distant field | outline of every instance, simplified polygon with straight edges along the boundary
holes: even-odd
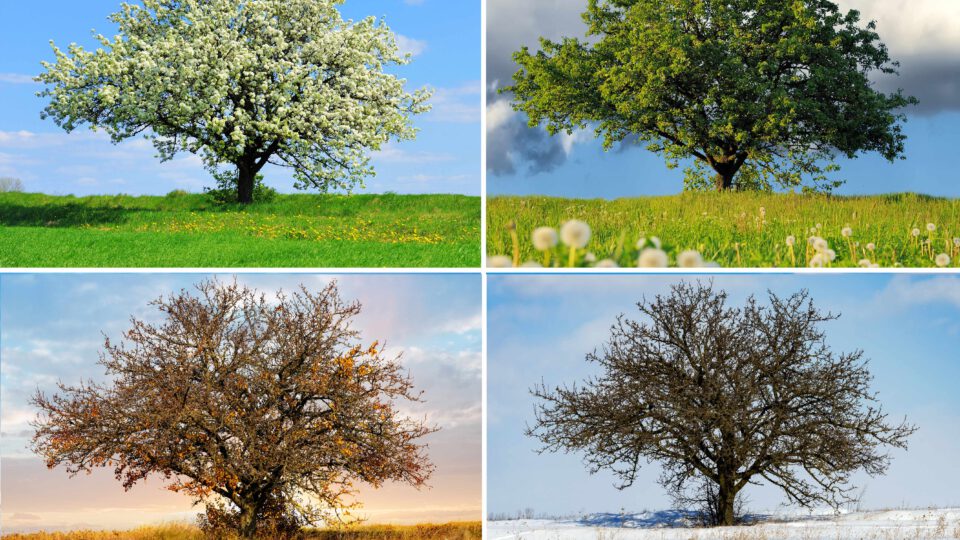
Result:
[[[675,196],[622,199],[610,201],[537,197],[493,197],[488,200],[487,254],[515,258],[509,223],[517,223],[518,263],[533,261],[551,266],[568,265],[568,250],[560,246],[547,254],[534,249],[531,239],[532,230],[542,226],[557,228],[572,218],[586,222],[592,229],[588,246],[577,254],[576,265],[589,266],[587,252],[600,260],[610,258],[620,266],[637,266],[639,252],[636,242],[644,237],[649,248],[657,236],[673,267],[677,265],[677,255],[686,250],[697,250],[705,260],[726,267],[801,267],[824,262],[807,240],[814,235],[826,241],[835,258],[823,266],[846,267],[874,264],[884,267],[935,267],[938,254],[949,257],[948,267],[960,267],[960,200],[935,198],[911,194],[856,197],[834,197],[819,195],[740,193],[687,193]],[[788,235],[796,239],[792,249],[787,243]]]
[[[456,522],[444,524],[425,524],[406,526],[374,525],[361,526],[344,529],[322,529],[306,532],[303,538],[310,540],[480,540],[482,532],[481,522]],[[166,526],[145,527],[129,531],[78,531],[62,533],[49,533],[11,534],[2,536],[2,540],[203,540],[204,537],[199,530],[188,525],[164,525]]]
[[[455,195],[279,195],[274,201],[243,207],[239,205],[217,205],[201,193],[164,196],[103,196],[81,197],[0,192],[0,267],[475,267],[480,265],[480,198]]]

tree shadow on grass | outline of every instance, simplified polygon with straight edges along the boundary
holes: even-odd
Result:
[[[154,209],[123,207],[96,206],[74,203],[43,205],[24,205],[2,202],[0,206],[0,226],[26,226],[67,228],[88,225],[93,226],[97,225],[120,224],[128,220],[130,214],[153,210]]]

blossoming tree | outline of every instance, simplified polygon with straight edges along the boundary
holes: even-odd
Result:
[[[101,467],[111,467],[127,489],[152,474],[167,478],[171,490],[187,493],[207,505],[206,525],[221,531],[224,526],[246,538],[296,529],[300,523],[317,523],[351,508],[355,482],[376,486],[391,480],[422,487],[434,468],[417,440],[435,429],[400,413],[396,407],[404,400],[419,401],[411,380],[397,359],[385,357],[381,345],[362,346],[350,320],[360,312],[360,304],[341,301],[335,283],[315,294],[306,290],[274,300],[243,286],[203,282],[195,295],[186,292],[153,302],[165,319],[158,325],[134,319],[122,345],[106,342],[101,361],[111,379],[106,383],[61,384],[59,393],[50,397],[38,391],[32,402],[42,411],[35,425],[34,449],[50,467],[63,466],[72,474]]]
[[[412,115],[428,110],[429,90],[404,91],[405,81],[385,71],[388,66],[408,63],[409,55],[400,53],[392,30],[373,17],[354,22],[343,20],[336,6],[344,0],[143,0],[142,5],[124,4],[110,19],[120,27],[117,37],[96,36],[102,47],[90,52],[72,43],[66,53],[55,46],[56,62],[44,62],[45,71],[37,78],[49,86],[39,94],[51,100],[43,113],[69,132],[82,124],[105,129],[115,143],[143,133],[152,139],[161,159],[168,160],[181,150],[200,155],[208,169],[216,175],[222,165],[230,167],[240,203],[252,202],[256,174],[268,163],[291,168],[298,188],[350,189],[374,172],[367,153],[381,148],[389,139],[413,139]]]
[[[607,147],[629,138],[648,143],[648,150],[664,155],[671,169],[687,158],[694,163],[687,170],[687,187],[770,189],[775,186],[836,187],[825,174],[836,168],[832,158],[874,151],[891,161],[903,155],[902,109],[917,101],[898,92],[885,94],[873,88],[872,74],[894,74],[896,67],[871,23],[861,26],[858,11],[842,11],[830,0],[590,0],[584,19],[588,26],[588,40],[566,38],[559,42],[541,39],[540,50],[532,54],[526,46],[513,55],[519,66],[514,85],[503,89],[515,93],[515,108],[526,112],[532,125],[545,124],[551,134],[593,126]]]
[[[638,304],[643,321],[619,318],[602,350],[586,356],[604,371],[580,385],[548,388],[542,385],[531,390],[538,399],[536,423],[526,433],[542,441],[544,451],[581,451],[591,472],[610,471],[622,481],[621,490],[633,484],[642,462],[658,462],[662,469],[660,481],[680,503],[698,505],[707,524],[732,526],[737,518],[737,497],[748,485],[762,481],[780,489],[789,501],[806,507],[820,503],[838,506],[853,499],[852,474],[861,471],[873,476],[883,474],[891,463],[886,447],[904,448],[915,426],[890,421],[870,389],[871,375],[860,351],[836,354],[831,350],[819,325],[836,317],[816,310],[805,291],[782,299],[771,293],[768,306],[761,306],[752,296],[742,308],[728,307],[726,292],[713,290],[712,285],[680,283],[670,293]]]

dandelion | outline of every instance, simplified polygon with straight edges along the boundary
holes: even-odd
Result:
[[[596,262],[597,258],[595,254],[591,252],[590,252],[585,255],[584,259],[586,262],[591,264]]]
[[[953,241],[954,246],[960,248],[960,238],[954,238]]]
[[[794,247],[796,243],[796,237],[792,235],[786,236],[786,245],[790,248],[790,252],[791,262],[792,266],[796,266],[796,256],[794,251]]]
[[[821,253],[817,253],[809,260],[809,266],[812,268],[822,268],[826,266],[828,262],[825,255]]]
[[[844,227],[841,231],[841,235],[846,238],[850,238],[853,234],[852,228],[848,227]]]
[[[813,246],[816,251],[820,252],[824,252],[829,249],[829,245],[827,241],[821,237],[814,237]]]
[[[509,268],[513,266],[513,262],[511,257],[500,255],[488,257],[487,263],[488,267],[495,268]]]
[[[877,263],[872,263],[870,266],[871,270],[872,269],[880,268],[880,265]]]
[[[600,261],[595,264],[595,268],[617,268],[618,264],[613,260],[608,258]]]
[[[861,259],[858,263],[858,267],[865,268],[869,268],[872,262],[868,259]]]
[[[568,266],[573,267],[576,262],[576,250],[585,247],[589,241],[591,233],[589,225],[584,222],[577,220],[570,220],[561,227],[560,234],[562,241],[570,248]]]
[[[636,247],[638,250],[643,248],[646,244],[648,240],[644,237],[640,237],[642,238],[639,238],[636,244]]]
[[[704,263],[702,255],[697,250],[688,250],[680,253],[677,257],[677,263],[679,267],[686,268],[696,268],[703,267]]]
[[[541,268],[544,266],[543,265],[536,261],[527,261],[521,265],[521,267],[526,268]]]
[[[541,251],[547,251],[558,245],[558,235],[556,230],[550,227],[539,227],[532,232],[532,241],[536,250]]]
[[[663,250],[656,248],[647,248],[642,251],[638,260],[638,267],[645,268],[663,268],[669,266],[669,259],[667,255]]]
[[[587,223],[577,220],[570,220],[563,224],[561,228],[560,235],[563,243],[572,248],[578,249],[582,249],[588,244],[591,234],[591,229]]]
[[[928,223],[926,226],[927,231],[932,233],[936,231],[936,225],[933,223]]]
[[[825,254],[831,262],[835,261],[837,256],[836,252],[835,251],[831,249],[826,249]]]
[[[920,233],[920,231],[918,228],[914,228],[911,232],[912,236],[915,237],[919,237]]]
[[[866,249],[872,252],[873,251],[875,251],[876,247],[876,245],[872,242],[871,242],[866,245]]]
[[[937,255],[935,261],[937,266],[942,268],[948,266],[951,261],[950,256],[945,253],[940,253],[942,254]]]

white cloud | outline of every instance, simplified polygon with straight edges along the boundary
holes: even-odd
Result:
[[[838,4],[843,8],[859,10],[864,21],[875,20],[878,26],[877,30],[884,42],[889,46],[893,57],[929,53],[955,55],[960,46],[960,2],[953,0],[839,0]]]
[[[432,108],[426,118],[433,121],[460,123],[470,123],[479,122],[481,103],[480,99],[482,88],[481,81],[471,81],[460,86],[451,88],[439,88],[435,90],[433,95],[429,102]]]
[[[397,33],[396,38],[398,47],[402,53],[409,54],[415,57],[426,51],[428,46],[426,41],[414,39]]]
[[[452,161],[456,159],[454,155],[429,152],[411,152],[403,150],[391,144],[387,144],[379,152],[374,153],[374,159],[385,162],[400,163],[431,163],[448,161]]]
[[[13,84],[39,84],[34,79],[33,75],[5,72],[7,73],[0,73],[0,83]]]
[[[486,113],[487,119],[486,128],[488,135],[509,124],[517,114],[508,100],[501,100],[488,104]]]
[[[940,303],[952,304],[960,309],[960,276],[938,276],[925,279],[918,276],[896,275],[877,296],[878,307],[895,308]]]

